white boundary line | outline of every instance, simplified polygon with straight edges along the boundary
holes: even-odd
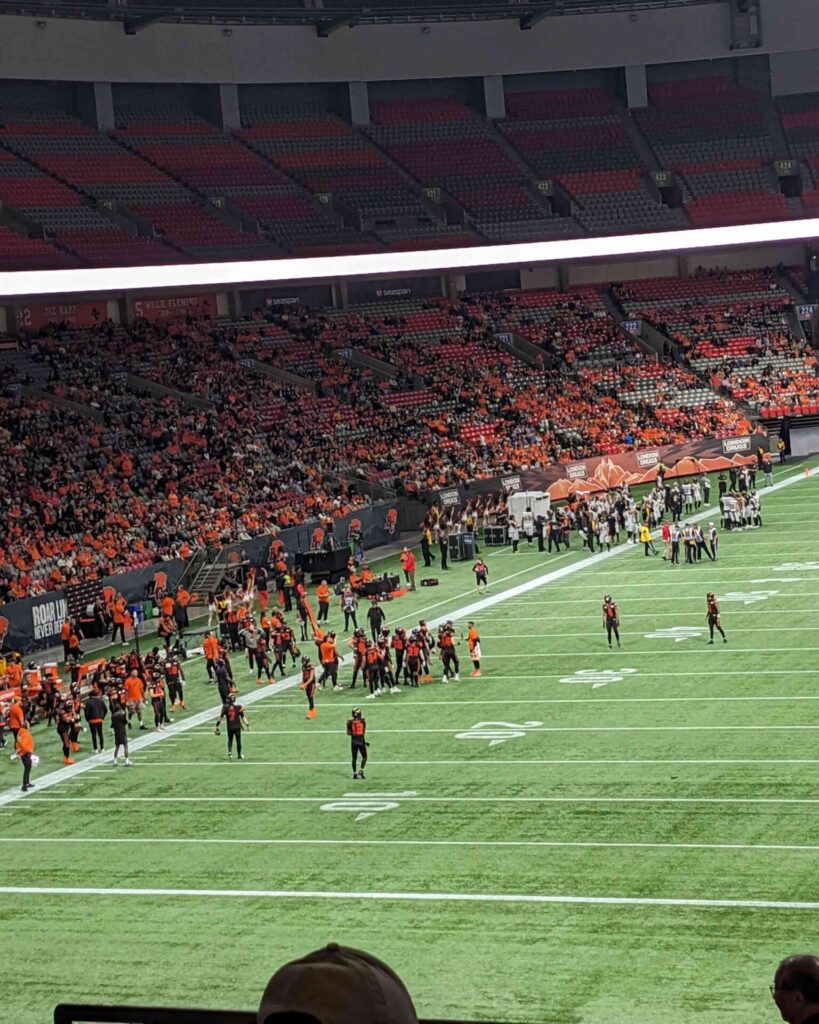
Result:
[[[751,758],[675,759],[516,759],[511,760],[491,759],[453,759],[439,760],[403,760],[379,761],[379,766],[478,766],[511,767],[540,765],[561,766],[613,766],[687,765],[702,766],[763,764],[770,765],[819,764],[819,759],[791,758],[787,759]],[[350,758],[343,760],[261,761],[244,759],[241,763],[239,771],[255,767],[298,767],[347,766]],[[147,761],[141,759],[134,767],[219,767],[235,771],[234,762],[225,760],[199,761],[177,761],[165,760]]]
[[[649,797],[569,796],[415,796],[400,795],[401,803],[464,804],[661,804],[749,805],[806,806],[819,805],[819,798],[737,797]],[[248,796],[227,794],[216,796],[71,796],[67,797],[53,796],[40,797],[34,802],[59,804],[68,803],[91,803],[208,804],[231,803],[266,804],[300,804],[335,803],[342,799],[338,796]]]
[[[593,555],[514,586],[498,594],[492,594],[447,615],[440,616],[429,623],[431,629],[448,619],[468,619],[489,608],[614,557],[618,557],[630,548],[624,545]],[[170,726],[163,733],[150,733],[136,738],[128,744],[131,751],[138,751],[197,727],[211,723],[220,712],[220,706],[214,706]],[[35,793],[40,793],[103,764],[109,756],[108,752],[92,756],[74,765],[58,769],[37,779]],[[275,684],[242,696],[242,702],[249,706],[267,698],[270,694],[292,689],[300,683],[300,676],[291,676]],[[767,489],[766,494],[782,490],[819,475],[819,466],[806,471],[802,469]],[[18,788],[8,790],[0,795],[0,807],[16,801],[28,795]],[[691,522],[703,520],[714,514],[713,506],[690,518]],[[536,565],[520,571],[519,575],[540,567]],[[444,605],[457,597],[440,602]],[[344,663],[350,662],[350,656],[346,656]],[[2,279],[5,275],[0,274],[0,291]]]
[[[0,895],[97,896],[121,898],[125,896],[173,898],[215,898],[290,899],[391,901],[579,905],[596,905],[648,907],[674,907],[700,909],[729,908],[738,909],[819,910],[819,902],[758,899],[657,898],[614,896],[579,896],[571,895],[415,892],[373,892],[305,890],[146,888],[71,887],[66,886],[0,886]]]
[[[393,839],[275,839],[215,838],[172,838],[118,837],[114,838],[42,837],[0,837],[0,843],[10,843],[118,845],[125,844],[146,845],[191,845],[268,846],[360,846],[437,847],[538,848],[683,850],[700,851],[732,851],[819,852],[819,845],[716,843],[683,843],[592,841],[511,840],[423,840]]]
[[[400,708],[409,709],[426,706],[441,707],[468,707],[488,705],[546,705],[579,704],[594,705],[597,713],[601,699],[578,698],[510,699],[475,700],[467,698],[463,700],[417,701],[408,702],[390,701],[380,704],[380,708]],[[603,703],[610,704],[649,703],[653,704],[682,703],[786,702],[795,701],[819,701],[819,694],[793,696],[719,696],[663,697],[635,697],[607,698]],[[286,704],[280,702],[258,709],[255,713],[286,708],[304,708],[303,703]],[[340,704],[322,705],[322,711],[347,711]],[[807,674],[816,675],[816,670],[802,670]],[[516,675],[504,678],[511,679],[528,678]],[[691,673],[677,673],[689,677]],[[666,673],[656,673],[664,677]],[[532,676],[539,679],[544,676]],[[379,764],[385,763],[379,759]]]
[[[642,726],[565,726],[529,727],[525,729],[526,734],[543,733],[610,733],[633,732],[720,732],[741,731],[764,732],[797,731],[819,731],[819,725],[787,725],[771,724],[769,725],[742,725],[662,726],[658,725]],[[393,734],[435,734],[450,735],[460,732],[470,731],[474,727],[461,725],[448,728],[380,728],[372,735]],[[252,734],[265,736],[330,735],[339,735],[339,729],[307,729],[262,730],[254,729]],[[464,702],[464,706],[468,706],[468,702]]]

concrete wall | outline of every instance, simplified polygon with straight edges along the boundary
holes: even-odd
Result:
[[[579,285],[653,277],[675,276],[678,272],[678,263],[675,255],[646,260],[625,261],[614,263],[584,264],[569,264],[567,269],[569,285]]]
[[[819,50],[804,50],[800,52],[770,54],[771,87],[774,96],[819,91]]]
[[[157,24],[133,36],[124,35],[122,24],[41,18],[42,29],[32,16],[4,17],[0,37],[0,67],[5,78],[75,81],[217,83],[332,82],[469,78],[484,74],[515,75],[612,67],[613,59],[621,66],[732,58],[727,2],[690,7],[546,18],[530,31],[522,33],[515,19],[501,21],[364,26],[340,31],[323,40],[309,27],[232,26],[232,35],[225,35],[220,26]],[[814,0],[762,0],[763,47],[755,53],[781,53],[819,49],[819,21]]]

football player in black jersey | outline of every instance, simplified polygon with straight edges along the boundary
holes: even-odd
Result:
[[[221,710],[220,716],[216,723],[215,734],[220,736],[220,728],[222,720],[226,720],[228,756],[231,760],[234,741],[236,745],[238,759],[243,760],[241,738],[242,727],[249,731],[250,727],[245,716],[243,705],[237,704],[233,694],[229,694]]]
[[[352,717],[347,722],[346,731],[351,740],[351,751],[353,775],[353,779],[365,779],[364,771],[368,758],[368,744],[365,739],[366,733],[366,722],[359,707],[354,707],[351,713]],[[359,755],[361,759],[361,770],[358,769],[357,764]]]

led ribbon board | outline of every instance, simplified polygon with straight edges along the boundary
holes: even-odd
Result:
[[[0,273],[0,297],[9,298],[24,296],[119,292],[161,288],[180,288],[288,283],[298,281],[385,277],[434,272],[462,271],[708,249],[714,249],[810,239],[819,236],[819,217],[798,220],[613,236],[586,237],[574,239],[450,249],[308,258],[113,268],[50,270]]]

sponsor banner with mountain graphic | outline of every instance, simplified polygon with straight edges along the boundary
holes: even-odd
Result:
[[[721,439],[711,438],[692,441],[681,444],[660,446],[557,464],[538,469],[522,470],[515,478],[522,490],[547,492],[552,501],[564,500],[569,497],[608,490],[627,484],[631,486],[654,482],[660,464],[666,467],[666,479],[716,472],[755,463],[758,447],[768,451],[768,438],[760,435],[740,435]],[[455,505],[464,504],[472,497],[509,491],[506,483],[511,476],[478,479],[460,487],[426,492],[425,498],[429,504]]]
[[[740,467],[756,462],[756,450],[761,444],[767,449],[764,438],[744,435],[722,439],[712,438],[603,456],[521,472],[524,489],[546,491],[553,501],[577,495],[607,490],[625,485],[634,486],[655,481],[661,465],[665,467],[665,480],[728,470],[733,466]]]

